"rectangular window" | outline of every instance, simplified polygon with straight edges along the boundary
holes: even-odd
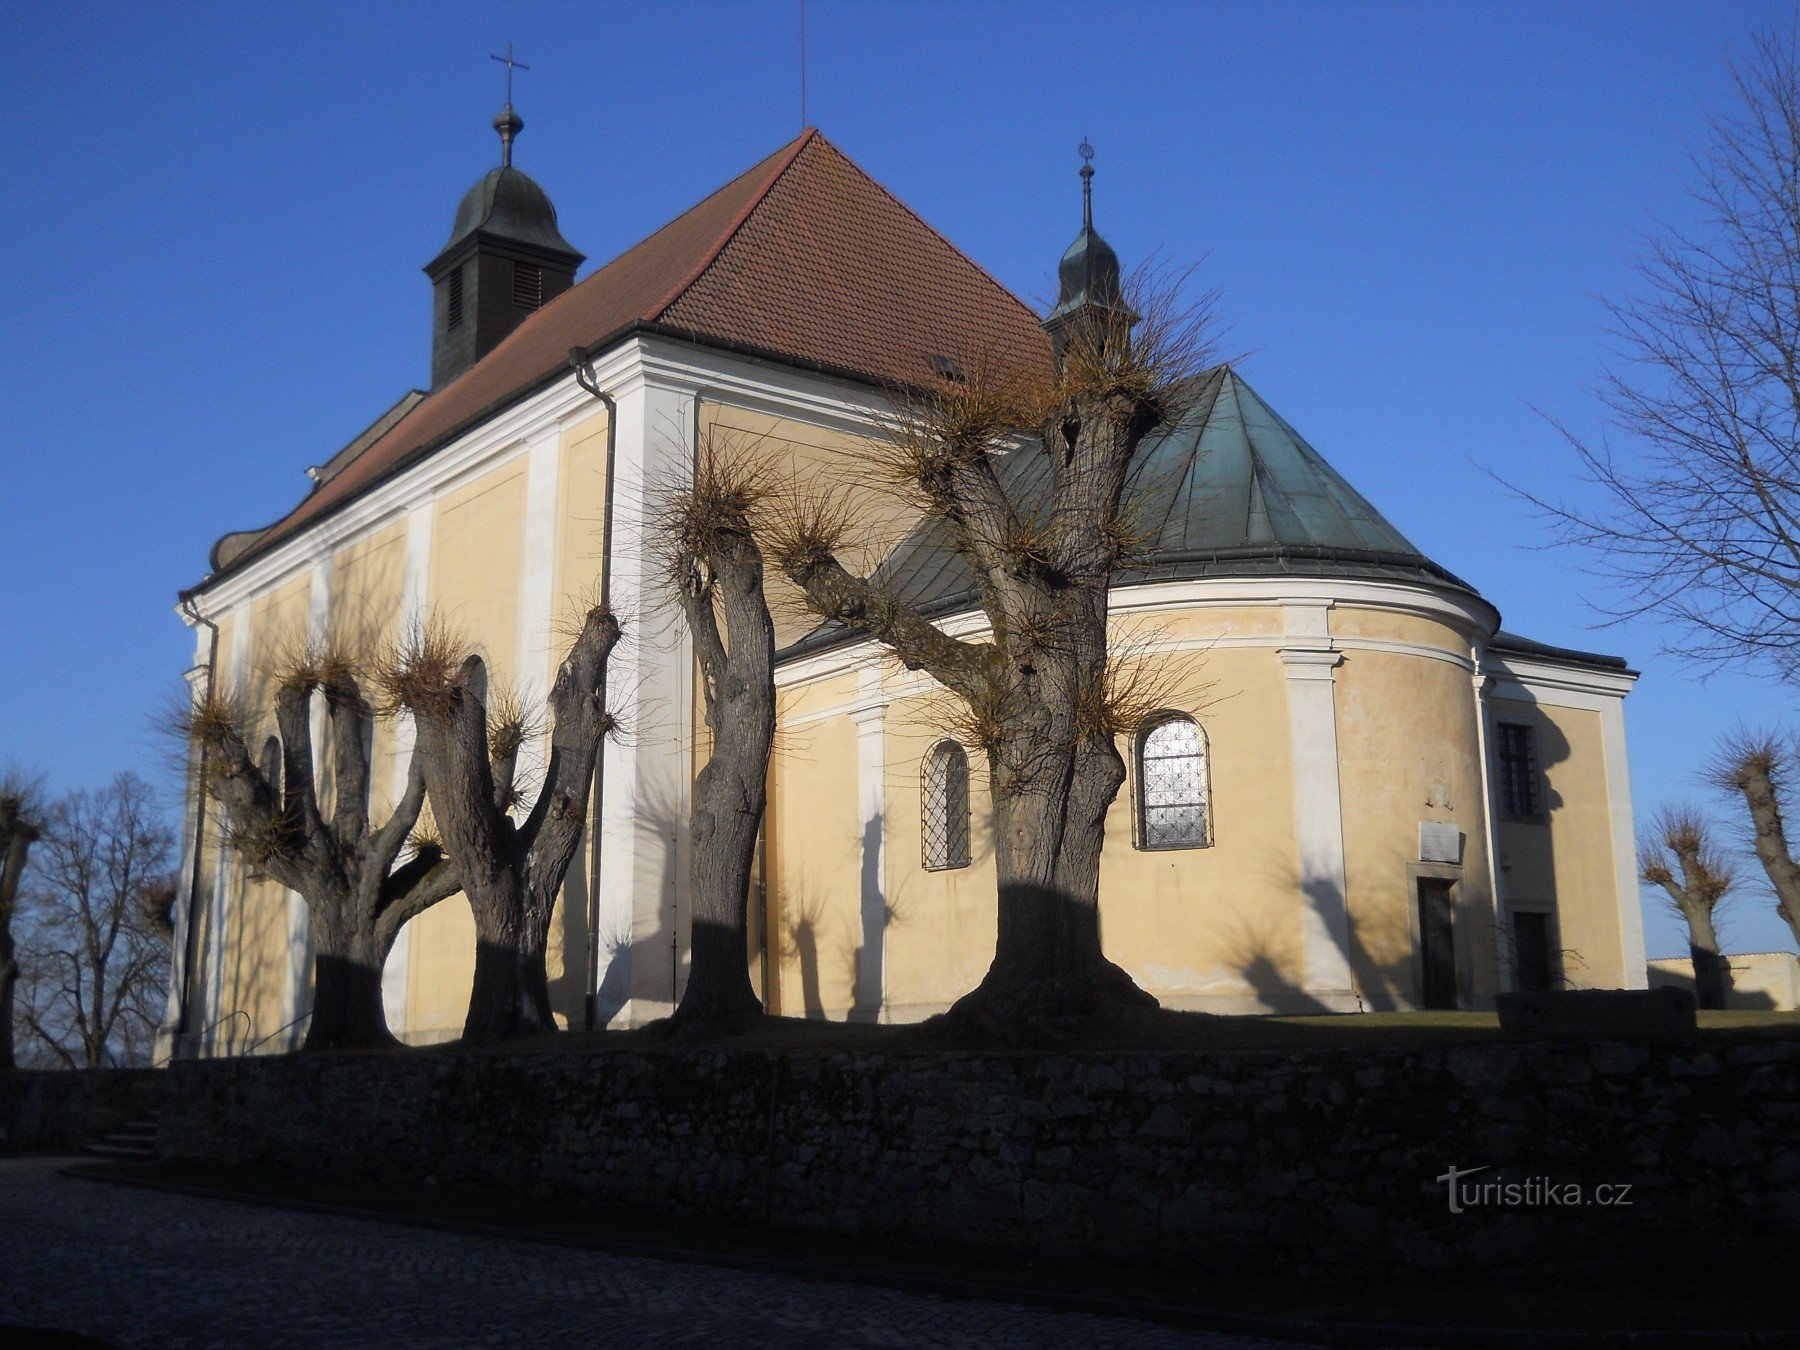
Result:
[[[1508,821],[1541,821],[1543,800],[1536,747],[1535,728],[1522,724],[1501,723],[1496,726],[1496,750],[1501,816]]]
[[[534,311],[542,305],[542,272],[538,266],[522,263],[514,263],[514,302],[516,307],[529,311]]]
[[[463,270],[460,266],[451,273],[448,280],[448,304],[447,327],[454,328],[459,326],[463,317]]]

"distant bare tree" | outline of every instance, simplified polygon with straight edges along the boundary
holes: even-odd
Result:
[[[704,447],[690,486],[665,494],[653,531],[671,584],[693,638],[711,750],[693,785],[690,827],[691,964],[684,992],[672,1020],[677,1028],[714,1028],[754,1019],[764,1012],[748,976],[748,895],[758,836],[765,815],[769,756],[775,728],[774,627],[765,595],[763,557],[751,524],[769,494],[769,479],[729,444]]]
[[[244,710],[223,696],[208,696],[182,715],[182,729],[205,758],[207,790],[224,806],[226,842],[252,865],[300,895],[308,909],[315,948],[313,1002],[305,1049],[318,1050],[391,1044],[380,989],[385,960],[405,923],[458,890],[457,876],[435,841],[414,834],[425,799],[425,779],[415,753],[405,790],[386,822],[377,828],[370,819],[369,728],[374,712],[363,691],[368,671],[337,643],[288,653],[277,662],[276,737],[254,748]],[[315,698],[323,701],[333,790],[329,818],[320,803],[311,726]]]
[[[480,1044],[554,1028],[546,967],[549,930],[558,893],[583,836],[597,755],[614,721],[607,708],[606,679],[609,657],[620,636],[620,626],[610,610],[598,604],[587,611],[549,694],[549,750],[542,785],[521,822],[514,821],[516,760],[529,718],[516,701],[491,700],[485,663],[439,624],[428,625],[399,651],[382,675],[389,700],[413,713],[418,731],[418,762],[429,790],[432,813],[474,915],[478,946],[464,1041]]]
[[[1698,1005],[1707,1009],[1723,1009],[1728,988],[1728,969],[1720,950],[1715,924],[1716,911],[1734,886],[1733,870],[1721,857],[1699,812],[1683,808],[1665,808],[1653,821],[1651,838],[1640,850],[1640,874],[1643,880],[1661,887],[1687,925]]]
[[[1116,738],[1123,728],[1108,656],[1108,596],[1115,568],[1131,549],[1134,535],[1121,507],[1127,477],[1143,437],[1179,411],[1206,356],[1205,309],[1178,306],[1175,287],[1138,285],[1121,295],[1116,275],[1058,333],[1055,365],[1035,374],[1004,371],[980,360],[934,387],[902,395],[893,440],[871,448],[875,467],[912,507],[938,526],[972,572],[988,629],[984,636],[959,636],[844,562],[847,520],[841,507],[812,494],[767,536],[769,552],[817,614],[876,638],[909,668],[927,671],[967,709],[967,727],[987,754],[996,825],[995,852],[999,894],[996,957],[980,986],[952,1009],[949,1022],[968,1031],[1005,1040],[1057,1039],[1083,1020],[1155,1002],[1102,953],[1098,916],[1100,859],[1108,811],[1126,777]],[[1038,457],[1036,476],[1000,470],[1007,456]]]
[[[1754,39],[1749,57],[1731,70],[1738,97],[1734,112],[1709,119],[1709,145],[1692,159],[1689,188],[1705,219],[1694,233],[1671,231],[1653,240],[1639,266],[1644,295],[1609,307],[1624,364],[1609,375],[1600,393],[1623,445],[1587,440],[1561,428],[1605,504],[1592,510],[1522,493],[1553,517],[1565,541],[1597,550],[1618,594],[1614,617],[1655,616],[1672,622],[1671,651],[1708,663],[1753,659],[1791,682],[1800,678],[1800,68],[1792,35],[1767,32]]]
[[[20,971],[14,930],[21,888],[30,849],[39,838],[42,830],[41,788],[38,782],[15,770],[0,777],[0,1071],[15,1067],[14,1003]]]
[[[174,833],[159,816],[150,787],[126,773],[98,792],[75,791],[48,811],[27,895],[28,927],[24,940],[29,988],[22,1020],[38,1041],[68,1068],[146,1062],[163,1002],[175,884],[172,868]]]
[[[1741,795],[1750,819],[1754,851],[1775,893],[1778,911],[1800,946],[1800,862],[1796,861],[1785,830],[1782,801],[1796,754],[1794,745],[1771,733],[1745,733],[1729,740],[1714,768],[1714,780],[1722,787]]]

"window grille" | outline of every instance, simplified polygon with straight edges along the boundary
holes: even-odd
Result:
[[[1207,753],[1201,728],[1189,717],[1174,715],[1156,721],[1139,736],[1137,757],[1138,845],[1145,850],[1197,848],[1211,843]]]
[[[542,305],[542,272],[538,266],[515,262],[514,271],[514,302],[516,307],[530,311],[534,311]]]
[[[923,842],[924,866],[931,871],[967,867],[970,862],[969,770],[966,752],[954,741],[944,741],[932,749],[925,762],[922,787]]]
[[[464,297],[464,277],[462,268],[458,267],[448,278],[448,305],[447,326],[451,328],[458,327],[462,321]]]
[[[1496,726],[1496,746],[1501,814],[1505,819],[1515,821],[1537,821],[1542,819],[1542,794],[1534,728],[1524,724],[1501,723]]]

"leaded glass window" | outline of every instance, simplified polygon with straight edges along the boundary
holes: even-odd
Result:
[[[1192,718],[1171,714],[1154,721],[1140,734],[1137,751],[1138,844],[1145,850],[1205,847],[1211,842],[1207,752],[1202,731]]]
[[[961,746],[951,740],[936,745],[926,758],[922,779],[923,863],[928,870],[942,870],[966,867],[970,862],[969,773],[967,755]]]

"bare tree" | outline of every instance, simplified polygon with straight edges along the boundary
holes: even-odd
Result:
[[[425,798],[425,779],[415,753],[402,797],[385,823],[375,828],[370,817],[370,705],[362,688],[367,675],[344,651],[331,647],[295,653],[282,661],[275,706],[277,735],[254,749],[243,710],[217,694],[198,702],[182,718],[183,729],[206,759],[208,791],[223,805],[225,842],[257,868],[300,895],[308,908],[315,947],[313,1007],[304,1048],[317,1050],[392,1044],[381,997],[381,971],[404,923],[458,890],[458,879],[434,840],[413,836]],[[329,817],[320,803],[311,726],[314,699],[323,699],[333,788]]]
[[[75,792],[57,802],[46,817],[26,901],[29,925],[23,941],[32,976],[23,1019],[28,1029],[65,1066],[82,1068],[143,1061],[154,1038],[169,960],[169,908],[174,895],[172,831],[160,818],[149,786],[126,773],[98,792]]]
[[[522,823],[513,820],[515,765],[527,719],[516,705],[490,720],[487,668],[439,625],[428,625],[398,653],[383,674],[389,700],[413,713],[418,730],[417,759],[429,789],[432,812],[473,913],[478,941],[473,987],[463,1040],[479,1044],[553,1028],[546,965],[548,936],[557,895],[583,835],[597,754],[614,721],[607,709],[606,676],[609,657],[620,636],[620,626],[608,608],[597,605],[588,610],[549,695],[549,751],[542,784]]]
[[[30,850],[42,833],[41,788],[37,781],[14,770],[0,777],[0,1071],[16,1066],[14,1043],[14,1002],[20,972],[14,929],[23,878]]]
[[[1624,364],[1610,373],[1600,393],[1627,451],[1604,437],[1597,445],[1561,428],[1605,504],[1592,510],[1522,493],[1553,517],[1565,541],[1595,549],[1618,591],[1613,617],[1655,616],[1672,622],[1671,651],[1708,663],[1753,659],[1790,681],[1800,679],[1800,69],[1793,36],[1767,32],[1754,39],[1749,57],[1731,70],[1738,97],[1735,112],[1709,119],[1710,144],[1691,159],[1689,189],[1704,218],[1694,233],[1670,231],[1651,241],[1639,267],[1644,296],[1609,307]]]
[[[653,524],[668,576],[694,641],[711,750],[693,785],[690,824],[691,963],[687,983],[671,1022],[678,1028],[713,1028],[753,1020],[764,1012],[748,973],[748,895],[758,836],[765,814],[769,757],[775,728],[774,627],[765,594],[763,557],[751,521],[769,495],[769,479],[727,445],[708,445],[701,454],[691,485],[666,494]]]
[[[1800,946],[1800,862],[1796,861],[1786,835],[1782,805],[1786,784],[1785,774],[1792,764],[1795,750],[1771,733],[1746,733],[1729,740],[1714,768],[1714,782],[1740,795],[1750,818],[1754,850],[1776,895],[1777,909]]]
[[[1707,1009],[1723,1009],[1728,988],[1728,970],[1720,950],[1715,924],[1716,910],[1733,888],[1735,876],[1711,840],[1707,826],[1697,811],[1683,808],[1665,808],[1653,822],[1651,840],[1640,849],[1640,874],[1643,880],[1661,887],[1687,925],[1698,1005]]]
[[[986,636],[957,636],[886,589],[879,574],[859,575],[843,563],[844,515],[815,496],[787,514],[767,536],[771,554],[818,614],[867,634],[887,646],[908,668],[926,670],[968,709],[968,726],[989,758],[999,901],[996,957],[980,986],[951,1010],[951,1024],[1004,1039],[1057,1037],[1074,1024],[1122,1007],[1155,1005],[1102,951],[1098,917],[1099,867],[1106,815],[1125,778],[1108,651],[1108,594],[1114,570],[1132,543],[1121,502],[1130,466],[1145,435],[1177,412],[1201,363],[1203,312],[1176,307],[1173,288],[1135,287],[1128,307],[1114,275],[1110,287],[1058,331],[1056,365],[1040,377],[1015,375],[972,361],[965,376],[903,397],[893,439],[874,452],[889,481],[937,527],[970,569],[987,623]]]

